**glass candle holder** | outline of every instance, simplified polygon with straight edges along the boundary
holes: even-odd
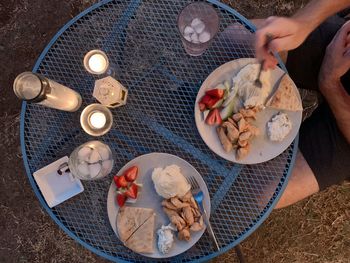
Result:
[[[90,135],[95,136],[100,136],[105,134],[111,129],[113,122],[113,117],[111,111],[106,107],[100,104],[92,104],[88,106],[82,111],[80,118],[80,122],[82,127],[84,131]]]
[[[110,76],[115,77],[115,69],[113,65],[110,62],[105,52],[97,49],[96,50],[92,50],[87,53],[84,57],[83,63],[86,70],[90,73],[95,75]]]

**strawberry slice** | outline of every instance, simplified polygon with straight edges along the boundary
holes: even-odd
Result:
[[[137,166],[133,166],[131,167],[124,172],[123,175],[125,177],[126,181],[130,182],[134,182],[136,180],[138,172],[138,168]]]
[[[205,105],[206,107],[211,109],[211,108],[221,99],[219,98],[212,97],[208,95],[204,95],[200,102],[198,103],[201,103]]]
[[[215,98],[219,98],[219,99],[223,98],[224,94],[225,94],[225,90],[224,89],[220,89],[216,88],[217,89],[213,89],[206,91],[206,93],[205,94]]]
[[[123,175],[121,176],[119,176],[115,175],[113,179],[114,179],[115,185],[116,183],[117,188],[127,187],[128,185],[128,183]]]
[[[137,197],[138,190],[138,186],[134,183],[132,183],[129,188],[125,193],[126,196],[132,198],[132,199],[136,199]]]
[[[206,105],[204,103],[200,102],[199,103],[199,108],[201,112],[202,110],[202,112],[206,109]]]
[[[222,118],[221,118],[219,109],[214,109],[212,110],[211,110],[207,117],[205,121],[208,125],[212,125],[211,126],[216,124],[219,125],[222,123]]]
[[[126,199],[126,196],[121,194],[117,194],[116,198],[117,202],[117,204],[121,207],[123,207],[125,203]]]

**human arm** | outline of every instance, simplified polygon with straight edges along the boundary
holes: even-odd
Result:
[[[260,60],[266,59],[264,69],[276,67],[277,62],[276,58],[268,51],[279,52],[285,50],[291,50],[297,48],[316,27],[322,23],[326,18],[347,7],[350,6],[350,0],[339,0],[335,1],[325,0],[312,0],[312,1],[290,18],[282,17],[271,17],[267,18],[264,24],[256,33],[255,45],[256,57]],[[274,41],[273,39],[267,47],[266,45],[266,34],[270,34],[274,36]]]
[[[327,101],[336,119],[338,127],[348,142],[350,143],[350,96],[343,86],[340,79],[350,68],[350,21],[343,25],[327,48],[319,74],[319,86],[321,92]]]

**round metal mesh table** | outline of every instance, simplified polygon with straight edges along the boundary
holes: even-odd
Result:
[[[145,261],[150,260],[134,253],[122,245],[109,224],[106,208],[107,192],[113,175],[100,181],[83,181],[85,192],[51,209],[46,204],[32,176],[33,172],[65,155],[69,155],[75,147],[93,138],[84,133],[79,124],[79,116],[84,106],[95,102],[92,96],[95,78],[84,70],[82,62],[84,55],[90,50],[98,48],[105,51],[113,64],[117,65],[117,77],[129,90],[128,105],[113,110],[114,124],[110,132],[99,139],[112,147],[116,154],[116,164],[113,172],[117,172],[125,163],[137,156],[152,152],[163,152],[175,154],[191,163],[201,174],[206,182],[211,196],[212,211],[211,220],[219,242],[222,248],[220,252],[215,251],[206,232],[194,247],[182,254],[166,261],[204,261],[223,253],[241,242],[259,226],[273,209],[286,184],[294,162],[297,149],[297,139],[283,154],[268,162],[255,165],[240,165],[225,161],[211,152],[201,139],[195,125],[193,113],[196,95],[201,83],[215,68],[233,59],[244,57],[253,57],[254,52],[250,42],[246,40],[254,30],[253,26],[233,9],[214,0],[209,1],[216,9],[220,17],[220,32],[211,46],[201,57],[190,57],[185,52],[178,34],[176,23],[178,13],[190,1],[184,0],[163,0],[145,1],[107,0],[94,5],[73,19],[59,31],[40,56],[33,71],[38,72],[78,91],[83,96],[83,107],[76,113],[63,112],[32,104],[23,104],[21,123],[21,140],[24,163],[31,184],[41,203],[55,222],[70,236],[93,252],[114,261]],[[230,35],[234,35],[239,41],[230,39]]]

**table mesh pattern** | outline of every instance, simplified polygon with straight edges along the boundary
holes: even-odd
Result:
[[[128,105],[113,110],[114,122],[112,130],[98,139],[111,146],[116,154],[116,163],[113,173],[117,172],[124,164],[133,158],[146,153],[155,152],[163,152],[175,154],[189,162],[200,172],[207,184],[211,196],[212,208],[211,221],[221,247],[231,247],[254,226],[261,223],[261,219],[279,192],[287,175],[294,149],[293,145],[278,157],[273,160],[262,164],[246,166],[230,163],[213,154],[201,139],[195,125],[193,113],[196,95],[201,83],[216,67],[235,58],[254,56],[249,40],[251,34],[247,26],[242,25],[239,19],[225,9],[214,5],[220,17],[220,32],[213,44],[201,57],[190,57],[185,53],[177,31],[176,22],[178,13],[189,1],[123,1],[107,2],[79,19],[60,35],[43,58],[37,71],[46,76],[78,91],[83,96],[83,106],[77,113],[68,113],[47,108],[37,105],[27,105],[24,122],[24,143],[28,165],[31,173],[69,153],[76,147],[85,142],[94,139],[83,132],[79,124],[79,117],[82,109],[87,105],[95,102],[92,95],[95,77],[85,71],[82,64],[83,56],[90,50],[98,48],[104,50],[112,63],[116,65],[117,77],[129,90]],[[52,209],[54,214],[76,237],[105,254],[120,260],[133,261],[146,261],[147,259],[125,248],[117,238],[109,224],[106,207],[107,194],[112,176],[99,181],[83,181],[85,191],[77,196]],[[206,232],[198,243],[188,251],[172,259],[174,261],[189,261],[212,257],[215,251]],[[228,33],[229,28],[237,38],[231,40]]]

